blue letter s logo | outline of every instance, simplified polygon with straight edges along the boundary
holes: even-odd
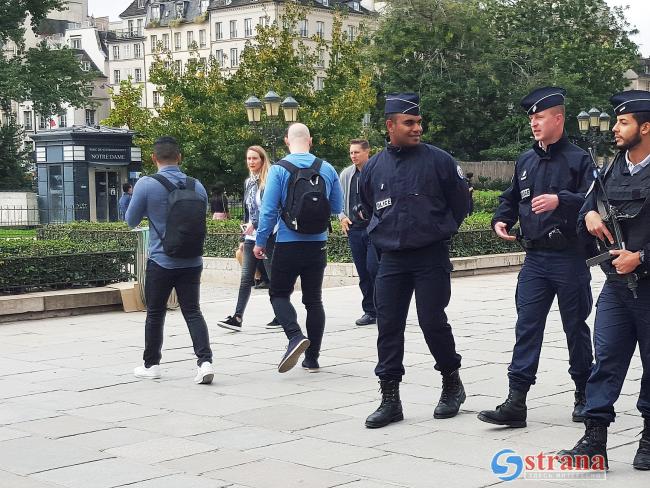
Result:
[[[512,450],[508,449],[503,449],[494,455],[491,464],[491,468],[494,474],[502,480],[505,481],[511,481],[519,477],[523,470],[523,459]],[[513,454],[515,455],[505,457],[505,464],[500,463],[500,459],[502,455]]]

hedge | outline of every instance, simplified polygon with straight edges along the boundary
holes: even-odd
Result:
[[[53,241],[43,240],[37,241],[23,239],[0,241],[0,292],[19,292],[47,288],[68,288],[78,286],[101,286],[115,282],[127,281],[132,278],[132,271],[135,265],[135,252],[131,250],[102,249],[107,244],[98,242],[91,245],[70,241]]]

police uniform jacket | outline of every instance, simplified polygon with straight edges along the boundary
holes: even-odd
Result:
[[[601,170],[601,175],[610,204],[615,207],[626,249],[632,252],[643,250],[646,257],[644,262],[639,265],[634,272],[642,279],[650,277],[650,267],[647,260],[650,255],[650,165],[645,167],[638,173],[632,176],[629,171],[626,160],[625,151],[620,151],[612,163]],[[591,237],[586,228],[585,217],[590,210],[599,211],[601,215],[605,213],[604,197],[598,186],[594,185],[593,189],[589,193],[579,215],[578,230],[582,237]],[[616,271],[610,260],[600,264],[603,271],[609,275],[616,275]],[[611,225],[607,223],[610,232],[614,235]]]
[[[367,228],[372,243],[383,252],[422,248],[437,242],[447,240],[456,233],[468,210],[468,187],[462,172],[451,155],[436,147],[422,143],[415,146],[402,148],[390,145],[384,150],[372,157],[364,167],[360,177],[360,194],[365,215],[373,215]]]
[[[500,203],[492,220],[492,227],[498,222],[504,222],[509,230],[519,219],[522,237],[532,241],[543,239],[557,227],[567,239],[576,239],[576,222],[579,210],[584,203],[586,194],[593,180],[592,163],[589,154],[571,142],[565,136],[557,142],[548,146],[545,152],[536,141],[533,148],[523,153],[516,162],[511,186],[500,197]],[[556,194],[559,199],[559,206],[553,211],[536,214],[532,211],[532,198],[543,194]]]

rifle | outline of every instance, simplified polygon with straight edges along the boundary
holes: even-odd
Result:
[[[611,247],[608,247],[606,252],[593,257],[586,260],[586,264],[590,267],[597,265],[614,258],[610,253],[611,250],[625,250],[626,248],[620,223],[618,220],[619,215],[617,208],[610,203],[592,148],[589,148],[589,153],[591,157],[594,168],[593,173],[598,188],[603,196],[602,202],[605,207],[605,215],[602,220],[609,223],[612,231],[613,231],[614,243]],[[638,278],[635,273],[629,273],[625,275],[628,288],[632,293],[635,299],[637,298]]]

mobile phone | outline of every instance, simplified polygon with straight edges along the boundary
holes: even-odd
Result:
[[[240,227],[242,232],[246,232],[248,228],[248,225],[246,224],[240,224]]]

